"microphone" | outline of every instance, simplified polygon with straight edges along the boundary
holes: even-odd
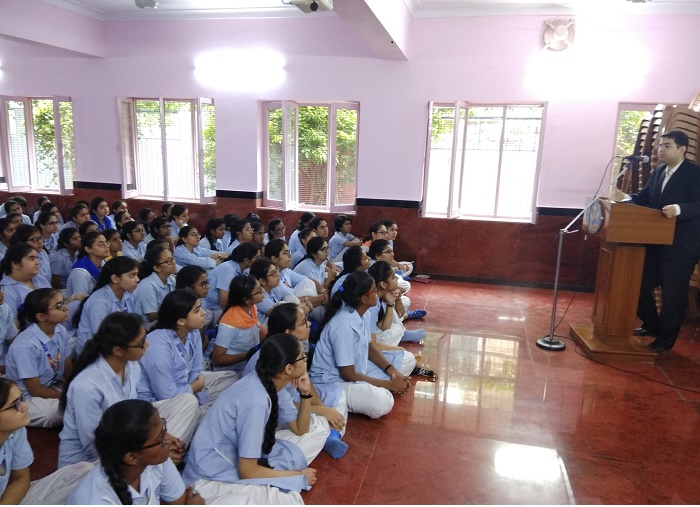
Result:
[[[635,161],[639,161],[643,163],[647,163],[651,160],[650,159],[649,157],[645,155],[637,156],[630,155],[628,156],[621,157],[624,159],[622,160]]]

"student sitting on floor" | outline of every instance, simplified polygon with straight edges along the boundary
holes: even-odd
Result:
[[[341,214],[334,219],[335,233],[333,237],[328,241],[329,245],[329,257],[332,261],[337,262],[341,260],[343,255],[348,248],[361,245],[362,241],[351,234],[352,226],[352,220],[346,215]]]
[[[148,331],[156,321],[161,303],[166,296],[175,289],[176,282],[174,276],[176,269],[176,263],[173,255],[165,243],[152,243],[147,249],[144,260],[139,267],[138,274],[140,281],[134,293],[135,301],[135,312],[142,315],[144,325]]]

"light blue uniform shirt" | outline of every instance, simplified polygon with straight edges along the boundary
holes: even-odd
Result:
[[[270,415],[271,401],[257,375],[248,375],[221,393],[202,421],[192,441],[183,477],[184,481],[189,484],[200,478],[231,483],[270,485],[294,491],[308,489],[304,475],[300,475],[278,478],[263,478],[243,480],[239,476],[238,465],[239,457],[253,459],[261,458],[266,423]],[[271,466],[279,470],[300,470],[307,467],[306,460],[298,447],[278,438],[268,458]]]
[[[303,261],[295,267],[293,271],[296,273],[318,282],[322,285],[325,281],[326,273],[326,260],[320,265],[318,265],[310,258]]]
[[[289,295],[294,295],[294,287],[308,278],[295,272],[288,268],[285,268],[280,274],[280,284],[272,290],[272,292],[278,300],[282,301],[286,297]]]
[[[230,256],[235,248],[241,244],[239,240],[237,239],[236,239],[231,242],[231,243],[226,249],[226,251],[229,255]]]
[[[91,461],[98,458],[94,445],[94,432],[105,410],[119,401],[137,398],[137,388],[141,374],[139,363],[132,361],[127,361],[123,383],[101,354],[96,361],[88,366],[73,379],[68,387],[66,408],[64,413],[63,426],[60,436],[58,463],[59,468],[82,461]]]
[[[253,347],[260,343],[260,327],[256,325],[246,329],[229,326],[220,321],[216,338],[215,344],[226,349],[226,354],[232,355],[237,354],[246,353]],[[215,366],[214,370],[231,370],[241,374],[247,362],[243,361],[234,365],[224,366]]]
[[[324,328],[315,349],[312,366],[309,372],[309,376],[315,386],[334,383],[343,382],[339,371],[340,367],[353,365],[356,372],[363,375],[367,373],[368,365],[368,350],[371,339],[371,328],[369,311],[361,316],[353,309],[343,303],[342,307]]]
[[[4,275],[2,279],[0,279],[0,285],[4,289],[5,303],[10,309],[13,318],[17,318],[18,307],[23,304],[26,297],[33,290],[22,283],[15,280],[8,275]],[[36,275],[31,281],[36,289],[43,288],[51,288],[50,282],[40,275]]]
[[[3,244],[5,243],[0,242],[0,261],[2,261],[2,260],[6,254],[8,247]]]
[[[205,249],[220,252],[224,252],[225,250],[221,239],[216,239],[214,242],[214,249],[206,237],[201,237],[200,241],[198,246],[203,249]]]
[[[171,237],[178,240],[179,236],[180,226],[178,226],[174,219],[170,221],[171,229]],[[189,224],[187,224],[182,225],[185,226]]]
[[[96,280],[89,271],[83,268],[73,268],[68,277],[66,284],[66,289],[69,294],[83,294],[90,295],[96,285]]]
[[[66,287],[68,278],[72,269],[73,265],[77,259],[77,252],[72,255],[64,248],[60,249],[55,251],[50,254],[50,260],[51,274],[54,275],[60,276],[63,287]]]
[[[25,426],[12,432],[6,441],[0,447],[0,461],[2,464],[0,470],[5,471],[0,477],[0,496],[4,493],[10,479],[11,471],[16,470],[20,470],[28,467],[33,463],[34,459],[33,453],[27,439],[27,431]]]
[[[202,369],[202,344],[199,330],[194,330],[187,334],[184,345],[180,340],[175,331],[167,329],[158,329],[148,334],[149,347],[140,361],[141,367],[141,378],[138,388],[138,398],[151,402],[169,399],[183,393],[193,394],[190,384],[196,380]]]
[[[178,265],[182,266],[191,265],[195,265],[207,270],[211,270],[216,267],[216,260],[209,257],[209,255],[216,253],[216,251],[195,247],[191,253],[184,245],[180,245],[175,248],[175,255]]]
[[[303,246],[299,238],[300,229],[295,229],[291,235],[288,243],[288,247],[293,255],[298,250],[303,247]]]
[[[347,241],[351,241],[357,238],[351,234],[344,234],[337,230],[334,235],[330,239],[328,242],[329,250],[329,258],[335,262],[336,260],[340,261],[344,250],[348,248],[342,244]]]
[[[140,262],[144,260],[147,244],[145,241],[141,241],[135,248],[129,241],[124,241],[122,245],[122,255],[132,258]]]
[[[276,306],[280,301],[276,296],[274,290],[270,293],[266,292],[268,291],[263,290],[263,301],[255,305],[258,311],[258,321],[264,325],[267,321],[270,310]]]
[[[172,292],[175,288],[175,279],[171,275],[167,280],[165,284],[163,284],[157,273],[153,272],[147,277],[139,282],[135,291],[134,290],[135,304],[134,311],[142,316],[145,325],[149,327],[152,325],[145,314],[152,313],[157,313],[163,300],[168,293]]]
[[[70,355],[71,351],[68,341],[68,334],[64,327],[60,324],[56,326],[53,336],[49,338],[36,324],[32,324],[17,336],[10,347],[6,359],[6,376],[18,384],[26,401],[31,397],[24,383],[24,379],[38,377],[42,387],[49,387],[63,378],[66,360]]]
[[[125,291],[122,297],[121,301],[119,301],[110,286],[107,285],[93,292],[85,302],[78,327],[75,349],[76,356],[80,354],[84,348],[87,341],[92,338],[97,331],[103,319],[108,315],[112,313],[125,312],[135,312],[135,298],[132,292]]]
[[[292,257],[291,266],[293,270],[302,260],[306,255],[306,250],[302,245],[293,253]]]
[[[228,260],[215,267],[208,275],[208,280],[210,285],[206,300],[208,308],[212,310],[218,310],[222,309],[219,298],[219,291],[222,290],[228,292],[231,280],[242,273],[240,266],[237,262]]]
[[[157,465],[150,465],[145,468],[140,477],[140,492],[128,486],[134,505],[160,505],[161,501],[172,502],[178,499],[185,493],[186,487],[172,460],[168,458],[164,463]],[[66,505],[122,505],[110,482],[102,466],[96,466],[79,483],[68,498]]]
[[[18,333],[18,330],[15,325],[9,306],[3,303],[0,307],[0,365],[5,365],[5,356],[9,347],[8,341],[15,337]]]
[[[49,256],[47,252],[43,249],[38,252],[39,266],[39,275],[43,276],[46,279],[50,281],[51,279],[51,264]]]

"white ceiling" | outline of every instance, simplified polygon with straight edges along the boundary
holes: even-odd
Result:
[[[544,2],[537,0],[404,0],[413,18],[498,15],[551,15],[589,13],[593,10],[597,13],[641,15],[676,14],[700,14],[700,0],[653,0],[646,4],[633,3],[628,0],[561,0],[557,2]],[[332,12],[303,13],[293,6],[283,4],[282,0],[159,0],[160,5],[157,10],[143,9],[136,7],[133,0],[40,0],[50,4],[102,20],[138,20],[261,17],[332,16]],[[334,0],[338,2],[352,2],[357,0]]]

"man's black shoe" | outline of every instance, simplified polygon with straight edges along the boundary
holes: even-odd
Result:
[[[668,351],[672,349],[672,346],[671,346],[667,344],[660,343],[658,339],[652,342],[649,346],[652,350],[658,354],[664,352]]]
[[[641,327],[634,329],[633,334],[635,336],[651,336],[655,335],[645,328]]]

